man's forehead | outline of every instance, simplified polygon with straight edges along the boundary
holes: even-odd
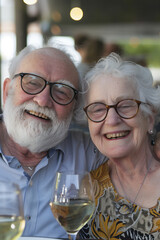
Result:
[[[70,59],[62,52],[56,49],[50,48],[52,49],[49,48],[45,49],[39,49],[35,50],[24,57],[21,62],[17,69],[16,73],[22,72],[33,73],[38,75],[44,78],[49,81],[56,81],[60,79],[65,79],[72,82],[72,84],[76,84],[75,87],[77,87],[78,78],[78,74],[76,68]]]
[[[50,53],[49,50],[49,49],[38,49],[32,52],[31,52],[25,56],[24,57],[19,64],[18,69],[27,68],[27,66],[30,67],[43,67],[48,68],[48,71],[50,68],[54,68],[54,66],[59,67],[62,65],[63,65],[63,67],[67,66],[68,67],[73,67],[71,62],[70,61],[67,57],[64,57],[65,55],[59,51],[54,50],[56,49],[51,49]]]
[[[25,56],[24,57],[21,62],[23,63],[24,62],[30,60],[34,60],[35,58],[37,62],[39,60],[44,61],[55,61],[61,63],[61,62],[66,65],[75,67],[74,66],[74,63],[72,61],[69,57],[69,56],[65,54],[65,53],[58,49],[49,47],[45,47],[47,48],[43,48],[37,49],[29,53]]]
[[[31,55],[32,53],[34,57],[34,55],[37,56],[35,55],[39,56],[39,55],[50,58],[57,59],[61,59],[65,60],[69,62],[71,62],[71,59],[62,51],[58,49],[50,47],[47,47],[43,48],[37,49],[30,53]]]

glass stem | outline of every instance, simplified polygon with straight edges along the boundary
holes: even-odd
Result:
[[[68,234],[69,240],[76,240],[76,238],[77,234]]]

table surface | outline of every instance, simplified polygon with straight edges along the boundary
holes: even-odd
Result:
[[[17,240],[68,240],[68,237],[67,239],[65,238],[48,238],[34,237],[21,237]],[[93,239],[85,239],[88,240],[95,240]],[[100,239],[99,238],[99,240],[100,240]]]
[[[60,238],[48,238],[34,237],[21,237],[17,240],[60,240]],[[62,239],[62,238],[61,237],[61,239]],[[66,238],[66,240],[67,240],[67,239]]]

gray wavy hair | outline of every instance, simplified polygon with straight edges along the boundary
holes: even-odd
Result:
[[[105,58],[100,59],[96,65],[86,74],[84,83],[83,87],[84,101],[86,105],[87,99],[88,91],[92,82],[96,80],[99,77],[103,75],[107,78],[107,76],[111,76],[120,78],[119,79],[120,82],[122,78],[128,79],[128,81],[130,81],[134,82],[138,92],[140,100],[147,103],[153,107],[150,108],[146,106],[148,105],[141,105],[142,110],[148,115],[150,115],[159,111],[160,107],[160,88],[156,89],[153,86],[153,78],[151,73],[149,69],[133,62],[129,61],[123,61],[119,55],[113,52]]]

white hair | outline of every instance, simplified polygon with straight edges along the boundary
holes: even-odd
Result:
[[[34,46],[30,45],[24,48],[24,49],[20,51],[18,55],[11,60],[9,68],[9,76],[12,80],[14,76],[16,74],[16,70],[19,66],[24,57],[25,57],[30,53],[35,50],[37,49]]]
[[[119,77],[119,81],[124,78],[136,85],[134,86],[136,87],[139,98],[138,100],[145,102],[152,106],[151,108],[146,105],[141,106],[142,110],[148,115],[150,115],[154,113],[152,112],[157,112],[160,108],[160,89],[155,89],[153,86],[153,78],[151,73],[149,69],[133,62],[129,61],[123,61],[118,54],[114,53],[112,53],[105,58],[100,59],[96,65],[86,74],[83,89],[83,93],[85,97],[86,100],[87,98],[88,90],[93,81],[97,80],[97,78],[103,75],[106,79],[107,76]]]

